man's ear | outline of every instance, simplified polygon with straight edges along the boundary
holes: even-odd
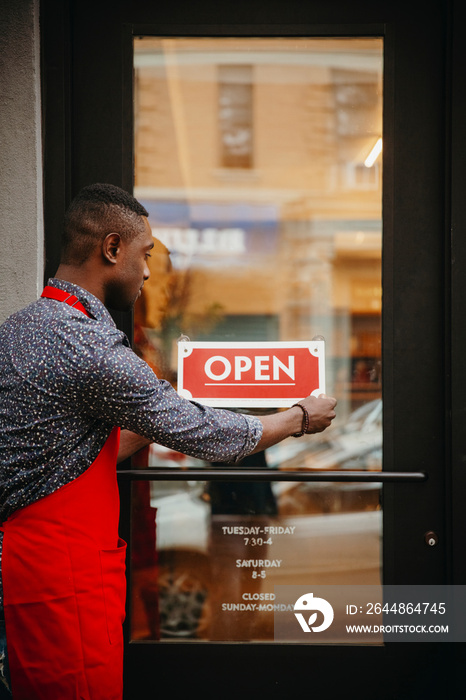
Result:
[[[107,234],[102,244],[102,252],[103,256],[106,260],[112,264],[116,264],[121,245],[121,235],[115,232]]]

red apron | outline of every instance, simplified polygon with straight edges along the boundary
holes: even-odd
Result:
[[[118,537],[119,497],[116,475],[116,461],[119,443],[119,429],[115,427],[95,461],[82,475],[53,493],[16,512],[5,521],[0,529],[4,532],[2,562],[5,621],[13,700],[122,700],[123,641],[122,627],[126,592],[125,569],[126,543]]]

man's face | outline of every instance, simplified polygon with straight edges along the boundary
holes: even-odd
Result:
[[[148,279],[150,274],[147,262],[154,244],[151,228],[146,217],[141,217],[144,222],[144,231],[137,235],[129,241],[121,239],[117,259],[117,263],[113,272],[112,279],[107,288],[106,304],[113,309],[125,311],[130,310],[141,293],[144,282]]]

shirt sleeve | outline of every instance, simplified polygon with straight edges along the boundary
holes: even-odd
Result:
[[[82,409],[95,416],[101,416],[118,425],[174,450],[208,461],[237,462],[253,451],[262,436],[262,424],[257,418],[226,410],[210,408],[182,398],[167,381],[158,379],[150,367],[129,348],[122,344],[120,333],[116,330],[112,344],[108,344],[98,363],[84,373],[81,395]]]

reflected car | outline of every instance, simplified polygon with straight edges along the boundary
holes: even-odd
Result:
[[[335,424],[322,433],[310,436],[307,440],[295,441],[287,440],[269,449],[267,453],[268,466],[282,470],[325,471],[351,470],[382,471],[382,400],[377,398],[352,412],[343,425]],[[274,488],[282,514],[303,514],[375,510],[380,508],[381,482],[304,482],[275,482]]]
[[[270,448],[267,452],[267,461],[270,467],[280,469],[310,469],[318,471],[348,469],[366,469],[378,472],[382,467],[382,399],[376,399],[355,410],[343,424],[334,423],[323,432],[298,441],[289,439]]]

